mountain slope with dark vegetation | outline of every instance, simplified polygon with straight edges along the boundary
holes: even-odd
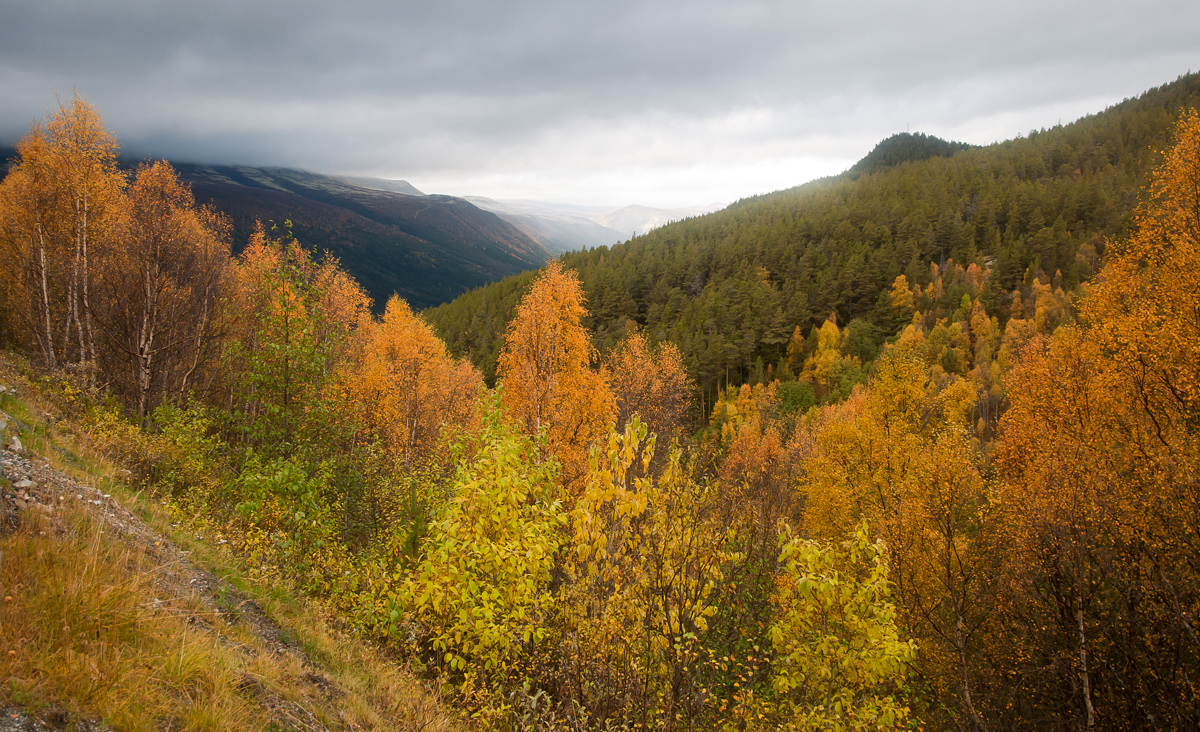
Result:
[[[550,256],[545,248],[512,225],[462,199],[443,195],[423,195],[366,187],[363,182],[288,169],[177,164],[181,179],[191,184],[198,203],[211,203],[233,221],[235,249],[246,243],[256,221],[292,222],[292,233],[312,251],[327,251],[341,260],[343,267],[363,285],[379,310],[394,291],[417,307],[428,307],[450,299],[464,291],[540,265]]]
[[[864,353],[876,351],[884,338],[901,328],[892,309],[889,289],[900,274],[911,284],[925,286],[934,279],[932,269],[953,262],[990,269],[985,299],[990,311],[1004,312],[1015,291],[1028,290],[1038,272],[1068,288],[1093,276],[1109,239],[1126,232],[1137,197],[1181,109],[1200,103],[1200,76],[1192,74],[1078,121],[982,148],[964,149],[942,156],[957,144],[917,135],[891,137],[844,175],[737,202],[725,210],[658,229],[620,245],[565,255],[562,260],[582,277],[598,348],[608,350],[633,321],[655,340],[671,340],[680,347],[690,372],[707,388],[750,381],[767,368],[784,369],[788,343],[797,326],[805,337],[832,314],[860,334]],[[487,286],[427,313],[454,353],[467,354],[492,379],[498,340],[530,275],[521,275]]]

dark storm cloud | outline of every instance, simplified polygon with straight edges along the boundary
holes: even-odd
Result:
[[[618,172],[708,165],[719,176],[723,160],[749,171],[783,157],[853,158],[879,137],[911,124],[929,132],[1008,136],[1023,110],[1094,112],[1083,104],[1108,104],[1200,65],[1200,4],[1192,2],[1114,3],[683,2],[356,2],[4,2],[0,34],[0,135],[12,139],[54,104],[53,93],[79,92],[98,106],[128,149],[183,159],[267,163],[467,181],[542,172],[551,177],[619,180]]]

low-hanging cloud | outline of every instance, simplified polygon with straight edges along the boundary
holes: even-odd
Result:
[[[86,3],[20,0],[6,3],[0,31],[0,137],[11,141],[74,89],[98,106],[129,152],[186,160],[284,165],[333,172],[405,177],[422,188],[456,193],[669,205],[724,200],[794,184],[843,168],[888,134],[907,128],[982,144],[1093,111],[1200,66],[1200,6],[1193,2],[1124,3],[1104,2],[976,4],[683,1],[601,3],[464,0],[441,2],[254,2],[162,3],[151,0]]]

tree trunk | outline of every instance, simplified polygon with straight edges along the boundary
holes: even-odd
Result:
[[[965,641],[963,629],[964,625],[962,615],[957,613],[955,632],[955,644],[959,659],[961,692],[965,709],[972,720],[977,730],[985,730],[986,726],[973,705],[967,669],[968,667],[965,649]]]
[[[145,299],[140,328],[134,354],[135,370],[135,383],[138,390],[138,418],[145,421],[151,383],[151,371],[156,321],[156,289],[154,285],[154,278],[151,272],[151,265],[147,264],[143,273],[143,295]]]
[[[43,232],[40,222],[37,226],[39,240],[40,280],[45,332],[44,356],[47,368],[53,370],[57,365],[53,343],[54,339],[51,320],[51,312],[49,302],[45,245]]]
[[[1090,693],[1090,679],[1088,665],[1086,632],[1085,631],[1083,605],[1083,595],[1082,558],[1080,558],[1080,572],[1077,580],[1076,603],[1076,617],[1079,641],[1080,678],[1087,716],[1087,729],[1095,729],[1095,714]]]
[[[92,327],[89,297],[89,269],[87,229],[88,221],[88,204],[85,196],[82,205],[82,226],[81,230],[82,264],[82,283],[81,281],[83,321],[81,325],[81,338],[86,334],[86,359],[94,364],[96,359],[94,336]],[[94,371],[89,370],[88,380],[90,385],[94,378]],[[81,360],[85,359],[85,353],[81,353]]]

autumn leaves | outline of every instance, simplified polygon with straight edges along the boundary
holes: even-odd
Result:
[[[1008,574],[1022,619],[1019,636],[1027,655],[1018,661],[1052,667],[1055,684],[1047,688],[1044,679],[1025,681],[1030,704],[1066,707],[1079,726],[1103,725],[1115,715],[1128,715],[1129,723],[1194,727],[1197,695],[1188,677],[1200,663],[1200,646],[1193,619],[1200,610],[1200,576],[1196,564],[1200,532],[1200,249],[1200,117],[1191,109],[1176,127],[1176,143],[1156,172],[1131,237],[1110,246],[1110,259],[1080,303],[1080,322],[1031,343],[1009,383],[1012,405],[1002,421],[1003,437],[996,454],[1000,502],[1015,563],[1024,571]],[[1136,690],[1139,709],[1123,711],[1128,690]]]
[[[1128,240],[1110,243],[1107,265],[1078,301],[1031,265],[1020,290],[995,298],[1007,312],[988,312],[983,291],[992,272],[980,263],[934,265],[923,283],[897,278],[888,299],[900,329],[878,353],[884,334],[828,319],[806,339],[796,328],[779,383],[768,376],[722,394],[698,436],[697,391],[676,348],[628,325],[626,337],[601,358],[585,325],[586,305],[577,275],[553,261],[531,281],[505,330],[494,391],[469,361],[452,355],[423,318],[397,297],[375,318],[360,287],[331,260],[315,260],[286,231],[260,229],[239,258],[230,258],[226,223],[195,203],[165,162],[143,166],[130,181],[115,168],[115,146],[90,107],[77,100],[22,141],[17,166],[0,187],[4,329],[48,368],[69,366],[155,429],[141,434],[147,484],[220,528],[255,566],[283,573],[362,631],[402,649],[453,687],[465,705],[498,726],[874,729],[908,726],[915,717],[948,728],[1022,728],[1035,719],[1078,730],[1123,720],[1172,728],[1196,727],[1200,568],[1200,115],[1185,115]]]
[[[534,282],[520,304],[510,325],[498,365],[498,377],[503,385],[502,402],[507,414],[521,424],[528,435],[536,436],[545,431],[548,450],[560,458],[566,483],[579,484],[586,467],[587,447],[606,431],[615,411],[615,401],[604,374],[591,368],[597,354],[581,321],[585,313],[582,289],[574,273],[564,272],[559,262],[552,262]]]
[[[530,437],[546,432],[546,450],[559,458],[564,482],[578,492],[586,475],[588,447],[607,435],[614,419],[619,430],[636,414],[667,444],[672,439],[683,438],[696,422],[693,385],[685,371],[678,350],[668,342],[653,347],[635,327],[599,368],[592,367],[599,357],[581,320],[586,314],[582,289],[577,276],[554,260],[534,280],[510,323],[498,366],[498,380],[503,384],[502,402],[507,414],[519,422]]]
[[[212,211],[196,207],[189,191],[180,185],[166,162],[143,165],[129,182],[116,165],[116,141],[102,126],[97,110],[76,97],[43,125],[36,124],[18,145],[19,160],[0,188],[0,291],[11,336],[39,355],[45,367],[71,366],[118,392],[143,417],[161,398],[178,396],[195,386],[199,369],[214,356],[214,339],[221,326],[221,301],[229,259],[227,224]]]

